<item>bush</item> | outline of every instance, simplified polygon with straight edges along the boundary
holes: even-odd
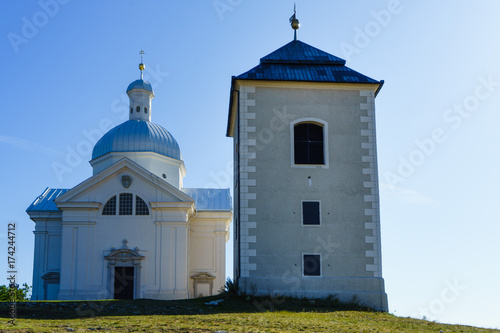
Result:
[[[18,284],[10,286],[13,288],[3,285],[0,286],[0,301],[5,302],[24,302],[29,300],[29,294],[32,287],[28,286],[28,284],[24,283],[22,289]]]
[[[240,296],[240,291],[235,282],[232,281],[231,278],[228,277],[225,284],[221,289],[220,291],[228,295],[228,296],[235,297]]]

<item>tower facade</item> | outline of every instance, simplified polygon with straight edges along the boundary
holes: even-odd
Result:
[[[227,132],[234,142],[234,222],[234,277],[241,290],[262,295],[271,294],[319,298],[334,295],[348,302],[355,295],[363,304],[378,310],[387,311],[388,307],[381,267],[381,246],[375,122],[375,98],[384,83],[363,75],[345,66],[344,60],[322,51],[298,40],[294,40],[261,59],[258,66],[232,79]]]

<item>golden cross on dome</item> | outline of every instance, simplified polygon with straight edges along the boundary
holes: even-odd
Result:
[[[140,53],[141,57],[141,63],[139,64],[139,68],[141,72],[141,80],[143,80],[143,70],[145,69],[145,65],[143,63],[143,56],[145,52],[141,49]]]

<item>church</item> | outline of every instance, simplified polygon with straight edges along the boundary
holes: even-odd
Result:
[[[294,14],[290,20],[295,35],[294,40],[262,58],[257,66],[242,74],[232,77],[227,128],[227,136],[233,138],[234,146],[234,280],[241,290],[251,294],[317,298],[335,296],[344,301],[349,301],[356,297],[362,304],[381,311],[388,311],[387,299],[382,274],[378,175],[375,118],[375,98],[385,82],[372,79],[346,66],[346,61],[307,44],[297,39],[298,21]]]
[[[229,226],[232,219],[230,189],[183,188],[186,169],[177,141],[165,128],[152,122],[152,101],[154,94],[151,84],[143,79],[144,63],[140,63],[141,78],[129,84],[127,91],[130,101],[129,120],[111,129],[94,146],[90,163],[93,169],[93,175],[71,189],[46,188],[26,210],[35,225],[35,238],[32,300],[82,300],[105,299],[183,299],[217,294],[225,282],[225,246],[229,236]]]
[[[191,189],[182,187],[186,171],[177,142],[167,130],[151,121],[151,100],[154,96],[151,85],[142,78],[130,84],[126,92],[130,98],[130,120],[112,129],[96,143],[92,157],[93,176],[71,189],[46,189],[26,211],[35,223],[35,250],[32,300],[129,298],[176,299],[213,295],[224,285],[225,244],[228,239],[230,222],[234,219],[234,281],[240,290],[249,294],[317,298],[334,296],[345,302],[356,298],[363,305],[382,311],[389,310],[382,269],[375,113],[375,99],[385,82],[370,78],[346,66],[346,61],[296,39],[299,22],[294,15],[290,20],[295,35],[292,41],[262,58],[257,66],[231,79],[226,136],[234,142],[234,200],[232,206],[229,189]]]

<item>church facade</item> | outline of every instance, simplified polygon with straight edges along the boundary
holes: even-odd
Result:
[[[151,101],[154,95],[151,85],[141,77],[144,64],[140,63],[141,78],[130,84],[127,90],[130,101],[130,119],[110,130],[95,145],[90,163],[93,169],[93,176],[70,189],[46,189],[26,210],[35,224],[35,244],[32,300],[138,299],[183,299],[217,294],[225,282],[225,245],[228,240],[232,213],[229,189],[183,188],[183,180],[186,170],[179,146],[174,137],[164,127],[151,122]]]
[[[319,298],[335,295],[341,300],[350,301],[355,295],[361,303],[377,310],[387,311],[388,307],[382,274],[378,177],[375,123],[375,99],[383,84],[345,66],[344,60],[296,39],[261,59],[258,66],[232,79],[227,131],[227,136],[234,138],[234,279],[242,291],[259,295],[282,295]]]

